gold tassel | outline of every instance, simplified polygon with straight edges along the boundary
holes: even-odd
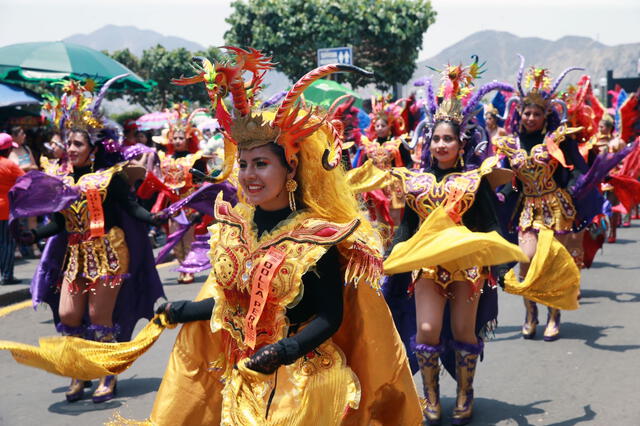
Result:
[[[288,192],[289,204],[289,206],[292,211],[296,211],[295,192],[296,191],[298,186],[297,182],[293,179],[289,178],[286,182],[285,187]]]

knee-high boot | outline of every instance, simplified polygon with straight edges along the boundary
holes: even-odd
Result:
[[[548,310],[547,325],[544,334],[544,341],[554,341],[558,339],[560,332],[560,318],[561,314],[559,309],[549,307]]]
[[[439,360],[439,356],[444,350],[443,345],[432,346],[424,344],[416,344],[414,348],[422,376],[425,401],[423,409],[423,415],[428,425],[439,425],[441,420],[441,411],[439,389],[439,375],[440,371]]]
[[[94,392],[92,397],[93,403],[99,403],[109,401],[115,397],[117,389],[117,375],[109,375],[101,378],[98,386]],[[92,340],[105,343],[113,343],[117,341],[116,338],[119,330],[118,326],[110,327],[93,324],[88,327],[88,334]]]
[[[88,386],[85,385],[91,386],[91,382],[86,382],[78,379],[72,378],[69,386],[65,394],[66,400],[69,402],[74,402],[83,398],[84,394],[84,388]],[[58,323],[56,326],[56,330],[63,336],[77,337],[84,338],[85,332],[85,327],[83,326],[74,327],[66,325],[62,323]]]
[[[457,394],[456,401],[456,405],[453,412],[452,421],[452,425],[463,425],[467,424],[471,421],[474,397],[473,384],[477,363],[484,347],[483,341],[479,339],[477,344],[469,344],[458,342],[453,342],[453,346],[455,350],[456,364]]]

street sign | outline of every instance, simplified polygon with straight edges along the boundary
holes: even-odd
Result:
[[[337,47],[335,48],[325,48],[317,50],[317,63],[319,67],[322,66],[335,63],[340,64],[353,65],[353,56],[351,47]]]

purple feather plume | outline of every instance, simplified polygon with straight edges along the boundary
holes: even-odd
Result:
[[[561,82],[568,73],[575,70],[584,70],[584,68],[578,67],[571,67],[566,69],[558,76],[553,85],[547,96],[544,97],[547,98],[551,97],[556,90],[560,84]]]
[[[104,98],[110,86],[116,81],[129,75],[131,73],[126,73],[114,77],[105,82],[97,96],[95,97],[93,105],[91,109],[92,114],[96,117],[99,113],[99,109]]]
[[[511,92],[515,89],[510,85],[506,83],[495,81],[493,81],[480,87],[469,100],[463,110],[463,115],[465,118],[469,114],[474,112],[477,106],[481,100],[484,96],[492,91],[497,90]]]
[[[428,78],[430,77],[424,76],[415,81],[414,81],[413,85],[416,87],[420,87],[425,86],[426,82],[430,79]]]
[[[263,102],[260,107],[262,109],[270,108],[278,103],[286,96],[287,92],[288,91],[282,91],[273,95],[268,99]]]
[[[522,87],[522,81],[524,73],[524,69],[525,59],[523,55],[519,54],[516,54],[520,57],[521,61],[518,71],[517,77],[516,82],[517,80],[517,87],[519,91],[521,96],[524,98],[525,94]]]
[[[635,144],[630,144],[621,150],[615,153],[602,154],[597,156],[587,173],[579,177],[574,186],[569,191],[574,199],[580,199],[587,195],[598,184],[602,181],[609,172],[611,170],[618,164],[635,148]]]
[[[433,89],[433,87],[431,79],[427,78],[425,82],[426,88],[427,94],[426,92],[427,102],[427,112],[433,117],[437,110],[437,104]]]

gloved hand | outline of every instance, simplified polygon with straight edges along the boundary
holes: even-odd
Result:
[[[273,374],[279,367],[285,363],[285,346],[280,342],[276,342],[276,343],[262,347],[253,355],[250,358],[246,363],[246,367],[263,374]]]
[[[156,314],[166,313],[167,322],[171,324],[191,322],[192,321],[206,320],[210,319],[214,304],[213,298],[208,298],[197,302],[184,300],[162,303],[156,310]]]
[[[154,226],[160,226],[168,221],[168,215],[167,215],[163,212],[158,212],[156,213],[152,213],[151,216],[152,217],[151,221]]]

